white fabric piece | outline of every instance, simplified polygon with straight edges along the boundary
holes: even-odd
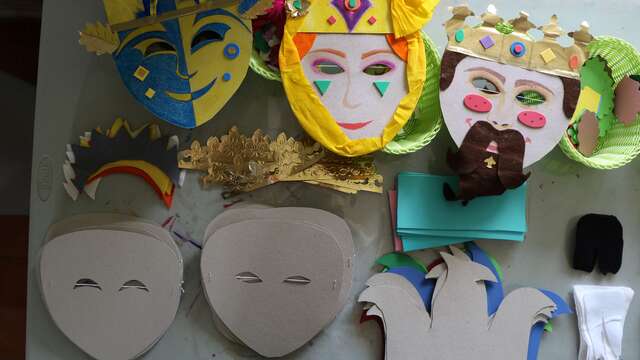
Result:
[[[580,335],[579,360],[618,360],[622,358],[622,341],[625,318],[634,295],[634,291],[627,287],[585,286],[578,285],[573,288]]]

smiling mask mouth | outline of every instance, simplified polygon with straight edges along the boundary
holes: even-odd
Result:
[[[187,102],[194,101],[198,99],[204,95],[212,88],[218,78],[216,76],[209,84],[202,88],[194,92],[190,93],[176,93],[169,91],[165,91],[166,95],[175,100],[183,102]]]

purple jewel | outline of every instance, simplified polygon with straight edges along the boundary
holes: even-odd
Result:
[[[346,8],[344,0],[332,0],[332,5],[337,8],[340,13],[344,19],[350,32],[353,30],[363,15],[371,6],[370,0],[361,0],[361,3],[359,7],[353,11]]]
[[[487,35],[480,40],[480,42],[485,49],[488,49],[494,46],[495,45],[495,41],[493,39],[490,35]]]

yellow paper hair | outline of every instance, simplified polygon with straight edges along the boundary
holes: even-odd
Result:
[[[303,18],[289,18],[286,24],[280,51],[280,68],[283,82],[290,105],[300,124],[309,135],[329,150],[339,155],[352,157],[368,154],[381,149],[395,137],[411,116],[419,100],[426,77],[426,61],[424,45],[419,30],[404,37],[407,41],[408,53],[406,69],[408,88],[408,94],[400,101],[392,118],[384,129],[381,137],[376,137],[352,140],[344,133],[323,104],[305,75],[294,39],[304,20]]]
[[[391,16],[393,30],[395,37],[403,37],[420,30],[431,18],[435,8],[438,4],[440,0],[390,0]]]

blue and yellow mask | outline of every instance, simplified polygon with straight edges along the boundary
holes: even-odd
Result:
[[[236,91],[245,77],[250,57],[252,38],[250,19],[270,5],[270,1],[241,0],[220,1],[188,0],[128,0],[116,2],[109,0],[103,0],[110,26],[90,25],[81,33],[80,42],[93,52],[112,54],[121,77],[132,95],[156,116],[174,125],[186,128],[194,128],[212,119]]]

